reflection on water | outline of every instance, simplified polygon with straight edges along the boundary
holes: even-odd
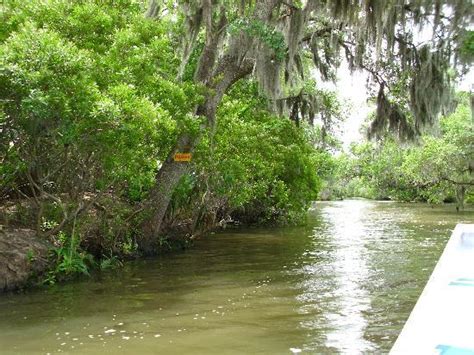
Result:
[[[324,220],[329,221],[325,231],[316,230],[314,237],[318,239],[318,234],[325,233],[332,236],[333,250],[333,259],[330,264],[331,265],[329,277],[333,277],[334,281],[336,293],[333,297],[333,311],[326,316],[331,328],[326,335],[327,340],[326,344],[341,351],[366,350],[370,350],[370,343],[364,340],[363,333],[367,323],[362,313],[370,307],[367,292],[364,288],[368,278],[368,268],[366,264],[366,255],[364,255],[364,244],[367,236],[370,232],[370,226],[365,223],[365,218],[370,212],[372,206],[360,201],[355,201],[351,203],[339,204],[326,208],[323,215]]]
[[[0,297],[0,353],[114,353],[219,354],[266,353],[270,354],[313,353],[381,353],[389,350],[423,287],[455,224],[461,221],[474,223],[473,210],[457,214],[453,207],[430,207],[426,205],[386,203],[365,201],[319,202],[310,214],[308,226],[295,228],[237,230],[209,236],[198,242],[194,248],[181,254],[131,263],[121,270],[102,274],[91,279],[27,293]]]

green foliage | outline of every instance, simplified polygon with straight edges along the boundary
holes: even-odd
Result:
[[[252,81],[242,81],[226,95],[218,111],[219,126],[212,136],[206,136],[202,139],[193,156],[195,173],[184,177],[174,192],[167,219],[183,221],[191,220],[194,228],[203,229],[213,227],[220,221],[236,220],[243,223],[296,223],[301,222],[311,201],[315,200],[321,186],[321,177],[330,172],[330,155],[324,151],[314,148],[314,128],[305,124],[298,128],[293,121],[274,116],[268,112],[265,99],[258,94],[257,84]]]
[[[240,218],[254,221],[287,220],[297,221],[308,206],[309,202],[315,199],[321,183],[317,170],[324,165],[321,159],[322,155],[311,146],[309,136],[304,128],[299,128],[291,121],[272,116],[265,109],[254,83],[243,83],[229,93],[224,100],[218,113],[220,124],[212,141],[205,140],[197,153],[198,170],[205,179],[208,188],[218,200],[225,200],[225,208],[228,213],[234,212]]]
[[[123,264],[117,257],[117,256],[112,255],[110,256],[104,256],[102,260],[101,258],[100,265],[100,270],[114,269],[123,266]]]
[[[143,201],[156,181],[156,173],[184,132],[190,139],[202,136],[206,118],[196,119],[196,107],[214,92],[194,84],[192,78],[201,48],[194,49],[181,81],[176,81],[181,63],[177,47],[183,33],[182,18],[171,15],[152,20],[143,17],[142,2],[134,0],[28,1],[6,0],[0,10],[0,199],[26,199],[24,211],[20,209],[18,223],[30,227],[35,224],[37,232],[55,243],[53,267],[46,282],[52,283],[75,275],[88,274],[92,267],[108,268],[121,265],[118,257],[136,255],[138,231],[142,219],[149,211]],[[299,125],[292,121],[269,113],[268,103],[258,92],[256,82],[246,81],[238,84],[225,98],[218,110],[216,131],[203,136],[194,155],[191,172],[182,179],[172,198],[170,212],[181,217],[180,222],[200,225],[210,212],[215,218],[208,224],[214,227],[221,218],[233,217],[248,222],[294,222],[300,220],[321,187],[321,176],[326,176],[332,168],[331,159],[324,146],[333,144],[324,138],[305,122]],[[229,17],[230,31],[258,38],[272,58],[282,64],[287,52],[284,35],[278,26]],[[332,94],[315,91],[313,83],[306,83],[305,94],[312,93],[311,102],[305,102],[314,116],[320,107],[325,107],[328,126],[341,110]],[[164,234],[157,243],[167,250],[176,240]],[[203,38],[198,33],[197,42],[203,44]]]
[[[61,280],[79,275],[89,275],[89,268],[94,265],[94,261],[92,255],[85,252],[80,249],[80,241],[77,235],[68,236],[62,232],[60,232],[56,239],[57,246],[53,250],[53,254],[52,256],[54,264],[54,268],[48,272],[47,276],[44,282],[49,284],[53,284],[59,280]]]
[[[143,17],[136,1],[128,1],[99,3],[95,1],[73,2],[66,1],[44,2],[22,2],[10,0],[1,15],[9,20],[2,25],[2,33],[6,39],[0,46],[0,123],[2,130],[0,157],[4,162],[0,168],[2,191],[10,191],[26,179],[26,173],[31,173],[40,187],[44,187],[48,194],[70,189],[103,190],[118,182],[132,200],[141,199],[153,182],[158,161],[165,158],[181,131],[195,132],[200,123],[188,117],[201,98],[194,86],[188,83],[178,84],[174,82],[178,61],[173,47],[166,33],[167,23],[157,23]],[[88,165],[89,174],[79,173]]]
[[[5,39],[13,32],[17,31],[26,21],[31,21],[36,23],[38,27],[49,29],[55,32],[61,33],[64,38],[73,41],[80,47],[102,52],[107,48],[110,38],[116,30],[124,27],[134,18],[141,15],[141,10],[138,2],[133,0],[109,1],[37,1],[5,0],[1,14],[4,20],[3,25],[0,29],[2,36],[0,40]]]
[[[463,37],[462,38],[462,42],[460,50],[460,54],[463,58],[465,62],[470,63],[474,60],[474,31],[470,30],[466,30]]]
[[[240,18],[235,20],[229,28],[229,32],[232,34],[236,34],[236,33],[241,31],[245,33],[249,36],[258,38],[269,48],[274,52],[277,61],[281,61],[285,58],[286,48],[285,39],[283,34],[279,31],[274,28],[269,27],[268,25],[261,21],[257,20],[251,20]]]
[[[414,184],[425,187],[426,192],[424,197],[430,201],[439,202],[449,195],[454,196],[458,189],[468,190],[472,188],[473,178],[470,166],[474,158],[474,129],[472,124],[469,103],[469,97],[466,92],[458,96],[460,101],[455,112],[441,119],[441,137],[428,136],[424,138],[422,146],[411,150],[402,167],[405,174]]]
[[[33,260],[34,262],[35,257],[34,252],[33,250],[28,250],[26,256],[27,259],[30,264]]]
[[[37,232],[50,236],[57,245],[54,254],[55,268],[49,273],[48,282],[54,282],[78,274],[87,274],[93,265],[89,251],[102,261],[97,265],[106,268],[119,264],[117,256],[136,254],[137,244],[133,235],[136,221],[133,217],[134,203],[141,201],[155,181],[155,175],[160,162],[164,160],[181,132],[194,133],[199,129],[200,121],[191,119],[196,104],[202,100],[202,90],[189,82],[175,83],[179,60],[168,30],[174,26],[170,21],[153,21],[144,18],[141,4],[136,0],[106,1],[84,0],[26,1],[8,0],[1,6],[0,41],[0,172],[0,199],[19,197],[29,199],[27,213],[18,213],[17,222],[31,228],[36,218]],[[110,205],[104,200],[103,195],[112,196]],[[79,235],[85,236],[80,247]],[[53,236],[61,229],[58,240]]]
[[[458,97],[458,105],[456,111],[440,120],[440,135],[425,135],[417,145],[402,145],[388,136],[378,143],[365,143],[353,146],[350,155],[344,155],[339,158],[338,165],[339,169],[335,174],[337,183],[333,184],[334,192],[337,196],[359,196],[371,198],[387,198],[406,201],[421,200],[436,203],[455,198],[461,207],[466,196],[470,194],[474,183],[471,165],[474,160],[474,134],[471,117],[469,98],[468,93],[460,93]]]

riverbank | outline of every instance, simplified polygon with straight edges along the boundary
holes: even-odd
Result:
[[[6,228],[0,225],[0,293],[2,292],[14,290],[28,286],[29,282],[37,278],[41,278],[48,268],[50,261],[48,261],[51,245],[37,238],[34,231],[30,229]]]
[[[182,250],[190,246],[196,238],[213,229],[225,226],[225,221],[215,219],[205,224],[194,221],[190,218],[168,216],[160,236],[156,240],[152,254],[144,254],[140,248],[137,231],[140,219],[136,207],[110,195],[99,199],[79,213],[73,221],[60,226],[58,214],[54,204],[47,204],[42,213],[43,217],[39,221],[35,218],[38,214],[37,207],[29,200],[5,201],[0,207],[0,292],[18,290],[70,280],[82,275],[88,275],[93,271],[109,269],[121,266],[124,261]]]
[[[0,204],[0,268],[12,270],[0,274],[0,292],[20,290],[37,286],[50,285],[88,275],[93,272],[109,269],[118,268],[128,261],[182,251],[192,246],[195,240],[205,234],[231,226],[238,226],[243,221],[249,224],[257,224],[262,221],[254,208],[246,211],[235,210],[232,217],[226,210],[225,205],[217,204],[209,197],[205,205],[193,202],[182,207],[178,204],[173,204],[165,216],[160,235],[154,240],[152,249],[143,250],[140,241],[140,230],[142,221],[148,219],[147,212],[138,205],[110,193],[99,196],[91,194],[86,195],[81,208],[69,200],[67,195],[61,195],[61,206],[55,201],[44,201],[38,206],[33,199],[4,200]],[[274,209],[267,222],[282,224],[284,220],[274,221],[285,212]],[[69,217],[75,212],[74,218]]]
[[[141,253],[132,233],[134,225],[124,222],[125,218],[116,218],[112,221],[125,225],[115,225],[97,222],[103,205],[99,204],[88,215],[94,217],[78,227],[78,239],[68,238],[63,232],[47,237],[43,237],[33,230],[34,226],[23,221],[28,214],[32,214],[25,206],[14,209],[10,205],[9,210],[16,212],[2,215],[0,227],[0,292],[19,290],[36,286],[52,284],[73,279],[81,275],[88,275],[92,272],[121,267],[125,261],[134,260],[152,256]],[[215,217],[208,220],[205,227],[196,228],[191,219],[175,219],[164,226],[164,230],[161,237],[157,239],[157,246],[154,255],[161,255],[185,250],[193,245],[196,239],[207,233],[225,228],[229,224],[240,224],[230,217],[218,221]],[[432,205],[425,204],[429,208],[456,211],[456,205]],[[131,211],[123,206],[115,207],[113,211]],[[474,212],[473,206],[468,205],[465,213]],[[414,205],[419,206],[424,204],[408,203],[403,203],[407,206]],[[372,202],[361,198],[353,201]],[[101,218],[109,219],[108,214],[103,214]],[[124,235],[128,238],[129,242],[123,242]],[[113,239],[107,236],[114,232]],[[3,213],[8,209],[2,208]],[[401,204],[391,201],[395,205]]]

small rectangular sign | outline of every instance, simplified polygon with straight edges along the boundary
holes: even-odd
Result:
[[[190,153],[175,153],[174,157],[174,161],[179,162],[190,162],[192,157],[192,154]]]

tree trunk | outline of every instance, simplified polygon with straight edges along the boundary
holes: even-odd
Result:
[[[195,81],[206,85],[209,90],[205,102],[196,108],[196,116],[205,117],[207,124],[206,128],[214,131],[216,124],[216,110],[225,93],[235,82],[251,73],[255,63],[254,59],[245,58],[254,39],[248,36],[241,36],[231,42],[225,54],[219,57],[218,50],[220,34],[227,21],[224,15],[220,17],[217,24],[213,26],[211,17],[208,13],[206,33],[207,39],[196,72]],[[200,136],[194,137],[184,134],[178,140],[177,144],[161,167],[155,178],[155,184],[143,206],[149,216],[142,225],[142,234],[139,242],[139,246],[143,253],[153,254],[158,244],[158,238],[162,223],[174,190],[180,180],[189,170],[190,164],[185,162],[174,162],[174,156],[176,152],[192,152],[194,148],[199,142]],[[255,17],[267,21],[271,16],[273,9],[280,0],[265,0],[258,4],[255,11]],[[214,29],[218,33],[211,33]]]
[[[461,210],[462,211],[464,210],[464,206],[465,192],[466,189],[464,185],[461,185],[456,187],[456,193],[457,211]]]
[[[146,219],[142,225],[142,235],[138,242],[140,250],[144,253],[150,255],[156,251],[158,244],[158,235],[161,228],[162,222],[170,202],[174,190],[183,175],[187,173],[189,169],[189,162],[174,162],[173,157],[174,153],[172,153],[163,164],[156,177],[156,183],[150,194],[147,204],[146,212],[150,214],[150,217]],[[178,149],[173,150],[178,152]]]

